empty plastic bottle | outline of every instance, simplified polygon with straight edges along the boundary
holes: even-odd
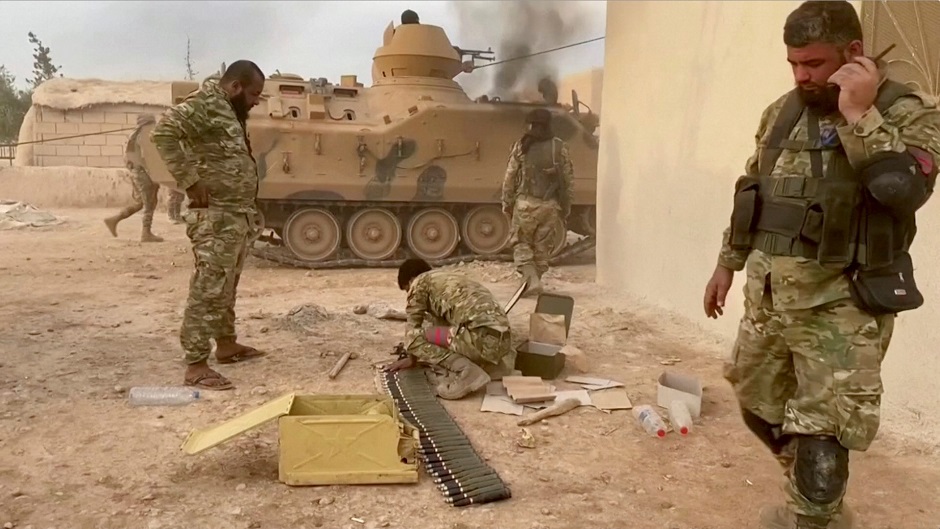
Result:
[[[129,393],[129,404],[132,406],[169,406],[184,405],[199,399],[200,395],[199,391],[190,388],[182,387],[133,387]]]
[[[692,420],[690,412],[685,402],[679,400],[675,400],[670,403],[669,410],[669,419],[674,429],[682,435],[686,435],[691,431],[692,425]]]
[[[662,438],[666,435],[666,426],[659,414],[649,405],[642,405],[634,408],[633,412],[636,419],[648,434]]]

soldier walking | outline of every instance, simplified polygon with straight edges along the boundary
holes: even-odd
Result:
[[[452,400],[462,398],[480,389],[492,380],[499,380],[513,371],[516,355],[512,342],[509,322],[506,313],[485,286],[459,273],[441,269],[433,270],[428,263],[420,259],[408,259],[398,270],[398,287],[408,293],[406,311],[408,322],[405,346],[408,356],[385,367],[390,372],[414,367],[420,363],[438,368],[440,375],[436,381],[436,394],[442,398]]]
[[[216,341],[216,359],[222,365],[259,357],[265,354],[257,349],[237,343],[235,328],[236,292],[247,251],[263,230],[256,202],[259,180],[256,162],[252,155],[246,127],[249,111],[259,102],[265,81],[264,74],[252,61],[239,60],[229,66],[219,79],[207,78],[200,89],[166,112],[151,134],[152,140],[180,189],[185,189],[191,204],[184,218],[195,259],[187,304],[180,333],[180,340],[188,366],[184,378],[186,385],[213,390],[232,389],[232,382],[208,366],[211,339]]]
[[[155,116],[148,114],[138,115],[136,129],[131,133],[125,146],[125,164],[131,176],[133,205],[124,208],[115,215],[104,220],[104,222],[113,236],[117,238],[117,226],[119,222],[133,215],[143,209],[141,242],[163,242],[162,238],[155,235],[151,231],[154,212],[158,201],[159,184],[154,183],[144,167],[139,145],[137,141],[141,128],[155,121]]]
[[[896,313],[918,308],[924,301],[913,280],[913,264],[908,251],[916,231],[915,212],[927,201],[935,184],[940,153],[940,115],[933,97],[886,78],[876,63],[863,55],[863,32],[855,8],[846,1],[809,1],[802,4],[787,17],[782,35],[796,86],[764,110],[757,132],[757,148],[735,188],[735,204],[713,276],[705,289],[704,309],[709,318],[719,317],[735,271],[746,269],[744,312],[725,376],[734,389],[747,427],[777,456],[786,477],[787,505],[762,509],[761,524],[766,529],[851,527],[852,517],[843,505],[849,472],[849,451],[866,451],[877,434],[882,392],[881,365],[892,336]]]
[[[524,279],[529,281],[524,296],[538,295],[542,291],[541,278],[549,267],[548,262],[557,236],[556,225],[559,219],[565,221],[570,213],[573,197],[573,168],[566,142],[554,136],[551,127],[551,114],[548,110],[539,108],[532,111],[527,115],[528,130],[512,147],[502,187],[502,211],[511,217],[511,232],[510,243],[513,247],[515,266]]]

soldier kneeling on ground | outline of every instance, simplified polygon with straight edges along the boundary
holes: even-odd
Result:
[[[432,366],[430,373],[439,397],[450,400],[460,399],[513,372],[516,356],[512,343],[509,321],[506,313],[485,286],[456,272],[440,269],[433,270],[428,263],[420,259],[409,259],[402,264],[398,273],[398,284],[401,290],[407,291],[407,320],[409,325],[404,342],[407,356],[385,367],[385,371],[390,372],[412,368],[419,364]]]

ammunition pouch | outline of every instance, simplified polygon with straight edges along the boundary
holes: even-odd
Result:
[[[752,241],[754,227],[760,206],[760,199],[759,195],[760,185],[759,177],[745,175],[738,178],[735,186],[734,203],[731,218],[731,230],[729,244],[733,250],[745,250],[750,249]]]
[[[819,189],[819,205],[822,213],[821,236],[818,244],[817,259],[821,265],[842,268],[850,266],[855,257],[858,228],[860,197],[861,188],[856,181],[827,179],[820,180]]]
[[[850,274],[850,293],[853,300],[858,307],[874,316],[904,312],[918,308],[924,303],[924,299],[915,282],[913,272],[913,264],[910,254],[906,251],[895,253],[892,262],[880,268],[870,269],[857,268]]]

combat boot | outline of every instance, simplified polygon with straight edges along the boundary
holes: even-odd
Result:
[[[440,366],[451,372],[436,388],[436,392],[441,398],[449,400],[458,400],[486,386],[491,380],[490,376],[484,370],[462,355],[452,353],[440,362]]]
[[[834,515],[829,521],[811,518],[794,514],[787,506],[769,506],[760,510],[760,529],[853,529],[853,513],[844,504],[841,513]]]
[[[528,281],[528,287],[523,293],[522,297],[528,297],[537,296],[542,293],[543,289],[540,278],[534,265],[529,264],[522,267],[521,272],[524,280]]]
[[[135,206],[129,206],[124,208],[117,214],[111,217],[104,219],[104,222],[111,233],[113,237],[117,237],[117,226],[119,222],[131,216],[142,208]]]

